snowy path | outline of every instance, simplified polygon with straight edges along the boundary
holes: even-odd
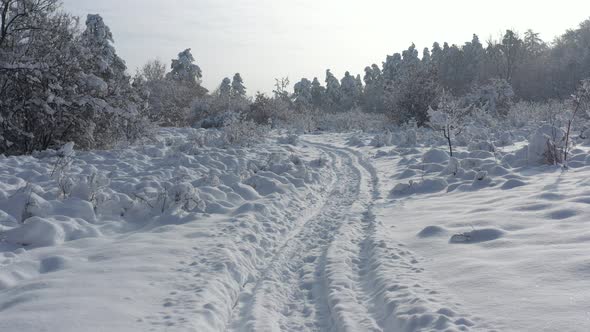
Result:
[[[245,288],[236,307],[230,331],[322,331],[335,329],[341,331],[381,330],[369,309],[373,307],[364,279],[366,263],[364,245],[372,220],[368,210],[375,196],[377,178],[362,164],[358,155],[349,151],[318,144],[313,144],[332,157],[338,180],[327,201],[283,246],[274,256],[258,281]]]
[[[327,144],[319,137],[309,137],[307,143],[312,148],[321,150],[328,156],[337,181],[328,198],[284,243],[272,256],[260,271],[258,278],[245,285],[234,308],[227,330],[234,332],[257,331],[457,331],[477,330],[474,322],[480,319],[460,314],[455,298],[447,294],[435,281],[425,277],[420,258],[403,244],[391,240],[394,236],[373,213],[373,208],[385,202],[380,196],[379,174],[370,160],[362,153],[339,144]]]
[[[23,248],[19,237],[0,243],[0,330],[39,331],[105,331],[261,331],[458,331],[481,330],[481,319],[460,313],[462,300],[433,280],[431,271],[425,271],[425,260],[400,241],[398,224],[413,223],[412,216],[399,217],[397,211],[404,207],[384,197],[392,175],[403,171],[395,156],[384,166],[379,160],[367,157],[372,151],[349,148],[345,143],[347,136],[330,134],[304,136],[297,146],[271,142],[255,150],[195,149],[184,143],[191,132],[170,130],[162,132],[161,142],[154,146],[136,147],[116,152],[89,152],[78,155],[71,172],[75,175],[88,173],[96,168],[113,170],[113,181],[103,190],[120,201],[108,201],[92,212],[91,204],[82,199],[66,200],[55,199],[53,180],[40,172],[39,178],[26,177],[39,183],[39,205],[53,208],[31,212],[40,214],[36,221],[70,229],[71,224],[90,229],[95,233],[74,232],[51,245],[41,241],[47,236],[36,236],[39,241]],[[51,159],[11,158],[0,164],[0,174],[5,177],[3,209],[17,216],[13,183],[25,184],[24,175],[11,175],[32,163],[41,171],[51,170]],[[180,181],[205,203],[205,211],[192,211],[171,207],[163,213],[158,201],[165,183]],[[133,199],[138,194],[155,199],[150,205]],[[85,206],[89,209],[64,209],[64,204]],[[9,230],[19,228],[4,220]],[[36,319],[26,319],[33,313]]]

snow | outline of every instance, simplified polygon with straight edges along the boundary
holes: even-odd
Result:
[[[527,166],[526,155],[516,148],[514,153],[507,153],[502,160],[488,164],[484,154],[477,158],[461,152],[447,163],[442,157],[437,162],[448,170],[439,174],[426,174],[433,179],[446,179],[450,184],[446,191],[399,197],[377,204],[374,210],[381,227],[379,231],[389,243],[400,242],[416,256],[422,270],[421,280],[436,280],[435,292],[453,295],[453,303],[459,303],[462,312],[470,312],[474,327],[504,331],[587,331],[590,327],[588,316],[587,239],[587,222],[585,217],[590,211],[585,198],[588,194],[586,187],[589,170],[586,161],[587,151],[577,150],[573,158],[580,161],[575,169],[566,171],[557,166]],[[403,173],[408,167],[407,162],[394,153],[383,153],[376,161],[377,168],[381,170],[382,192],[395,188],[406,181],[419,178],[420,174],[402,179],[386,175]],[[421,153],[415,153],[414,162],[431,153],[427,147]],[[515,169],[503,161],[525,159]],[[478,169],[474,180],[470,181],[460,173],[468,173]],[[461,171],[455,171],[459,162]],[[487,175],[483,176],[483,169],[487,169]]]
[[[458,146],[450,158],[444,142],[425,144],[424,133],[410,127],[400,132],[302,135],[276,134],[252,147],[228,146],[217,130],[162,129],[154,141],[110,151],[80,151],[68,144],[58,151],[45,151],[32,156],[0,157],[0,331],[434,331],[586,331],[590,329],[589,234],[588,230],[590,159],[585,145],[572,148],[568,168],[529,162],[529,151],[536,142],[503,135],[500,150],[486,140]],[[546,127],[537,131],[546,140]]]
[[[214,147],[197,147],[189,141],[203,132],[176,129],[162,131],[157,142],[114,151],[77,152],[70,165],[62,171],[79,187],[63,198],[56,182],[50,175],[61,154],[47,154],[43,157],[2,157],[0,164],[0,208],[2,212],[0,234],[0,330],[46,331],[141,331],[171,327],[203,331],[220,329],[227,321],[242,285],[254,276],[255,268],[284,238],[302,216],[301,212],[323,198],[330,173],[311,165],[320,156],[318,151],[271,143],[252,149],[222,149]]]
[[[422,156],[422,159],[423,163],[440,163],[448,160],[449,156],[447,152],[439,149],[431,149]]]

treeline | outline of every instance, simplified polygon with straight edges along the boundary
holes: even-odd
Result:
[[[312,84],[305,78],[295,86],[294,99],[300,103],[328,111],[346,110],[357,107],[365,111],[387,113],[400,123],[413,118],[420,124],[426,123],[428,106],[435,106],[442,90],[457,97],[462,97],[496,113],[509,99],[531,101],[561,100],[569,97],[576,89],[580,81],[590,77],[590,20],[586,20],[576,30],[570,30],[550,43],[543,41],[537,32],[527,30],[522,37],[510,29],[498,40],[489,40],[483,44],[477,35],[461,46],[435,42],[432,47],[423,49],[421,55],[413,44],[405,51],[388,56],[381,66],[374,64],[365,68],[361,83],[360,74],[355,77],[347,73],[339,82],[328,69],[323,88],[315,77]]]
[[[187,126],[222,127],[227,119],[277,125],[287,125],[313,114],[332,114],[353,110],[386,114],[394,122],[416,121],[420,125],[427,124],[429,107],[436,107],[441,95],[451,94],[483,110],[502,116],[513,100],[538,101],[569,98],[580,80],[590,77],[590,20],[549,43],[542,40],[537,33],[529,30],[522,36],[508,30],[502,38],[483,43],[476,36],[461,46],[435,43],[420,53],[413,45],[403,52],[388,56],[381,65],[374,64],[365,68],[363,75],[353,75],[348,72],[340,80],[328,69],[324,79],[301,79],[290,89],[288,79],[277,79],[272,96],[258,93],[252,98],[247,96],[244,80],[239,73],[223,79],[218,88],[211,92],[201,86],[202,72],[189,48],[183,51],[169,64],[156,60],[150,61],[132,76],[128,73],[125,63],[115,52],[113,34],[99,15],[88,15],[83,25],[76,17],[62,11],[58,0],[0,0],[0,154],[19,154],[57,147],[72,140],[80,148],[109,148],[121,143],[129,143],[146,136],[157,126]]]

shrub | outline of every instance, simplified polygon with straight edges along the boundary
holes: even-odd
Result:
[[[262,142],[271,130],[270,124],[264,125],[259,124],[251,120],[247,119],[242,115],[228,118],[222,129],[222,140],[225,146],[252,146]]]

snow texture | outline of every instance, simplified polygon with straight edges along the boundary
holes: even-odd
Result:
[[[0,158],[0,331],[510,331],[587,331],[590,326],[584,318],[589,303],[587,275],[588,227],[584,217],[588,212],[588,152],[582,147],[572,150],[569,171],[550,165],[529,165],[526,151],[533,142],[522,142],[492,153],[489,149],[457,148],[452,158],[440,147],[399,142],[399,146],[375,146],[370,143],[376,136],[361,133],[290,136],[275,135],[255,147],[230,147],[218,141],[221,135],[217,130],[164,129],[152,143],[107,151],[77,151],[71,143],[58,151],[47,151],[31,156]]]

